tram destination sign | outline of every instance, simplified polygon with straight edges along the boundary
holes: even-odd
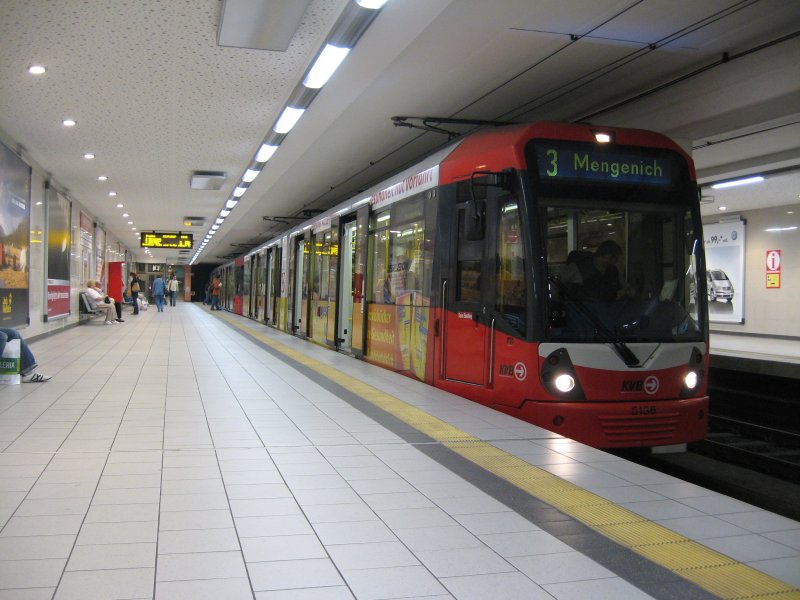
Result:
[[[189,249],[193,248],[193,234],[187,233],[161,232],[153,231],[151,232],[141,232],[140,237],[140,246],[144,248],[166,248]]]
[[[645,149],[627,148],[608,148],[586,143],[544,140],[535,142],[535,153],[540,181],[583,181],[662,186],[670,186],[673,182],[673,158],[666,154]]]

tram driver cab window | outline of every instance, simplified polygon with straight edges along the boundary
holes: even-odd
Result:
[[[496,264],[498,265],[496,287],[497,292],[496,301],[496,309],[514,329],[524,335],[526,328],[526,305],[527,291],[526,284],[524,252],[522,241],[518,201],[510,199],[500,203],[498,225]]]

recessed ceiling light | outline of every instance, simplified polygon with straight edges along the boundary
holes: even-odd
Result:
[[[137,228],[135,227],[130,228],[135,231]]]
[[[37,201],[35,204],[38,206],[43,204],[43,202],[41,201]]]
[[[123,208],[124,205],[120,203],[115,206],[118,208]]]
[[[727,209],[727,207],[725,206],[720,206],[719,209],[721,211],[726,211]]]
[[[132,225],[133,223],[133,221],[128,221],[127,224]]]
[[[117,192],[113,191],[111,191],[107,194],[111,197],[113,197],[117,196]]]
[[[33,65],[29,67],[28,71],[30,74],[39,75],[43,74],[46,72],[46,68],[44,66],[40,65]]]
[[[62,121],[63,126],[68,127],[72,127],[76,125],[76,121],[73,119],[67,118]]]
[[[96,155],[92,153],[86,153],[83,155],[85,159],[94,159]]]
[[[121,215],[125,218],[129,216],[129,214],[128,213],[124,213]]]
[[[98,181],[107,181],[108,179],[108,177],[104,175],[101,175],[97,177]]]

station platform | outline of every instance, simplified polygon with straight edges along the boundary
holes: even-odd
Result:
[[[111,327],[96,321],[34,342],[31,347],[49,382],[0,387],[0,599],[341,599],[427,598],[570,600],[758,598],[800,599],[800,523],[593,449],[466,400],[236,316],[182,302],[160,314],[153,309]]]

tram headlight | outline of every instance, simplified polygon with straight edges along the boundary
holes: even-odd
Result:
[[[692,350],[687,369],[683,379],[683,384],[681,388],[681,397],[691,397],[697,395],[697,390],[702,387],[705,374],[704,363],[704,356],[700,349],[695,347]]]
[[[558,400],[565,401],[583,401],[585,397],[580,382],[566,348],[559,348],[548,355],[542,362],[540,373],[541,382],[548,392]]]
[[[556,377],[554,381],[554,385],[559,392],[565,393],[569,392],[573,390],[575,386],[575,379],[571,375],[567,374],[561,374]]]
[[[689,389],[695,389],[699,382],[698,374],[694,371],[689,371],[684,378],[684,385]]]

